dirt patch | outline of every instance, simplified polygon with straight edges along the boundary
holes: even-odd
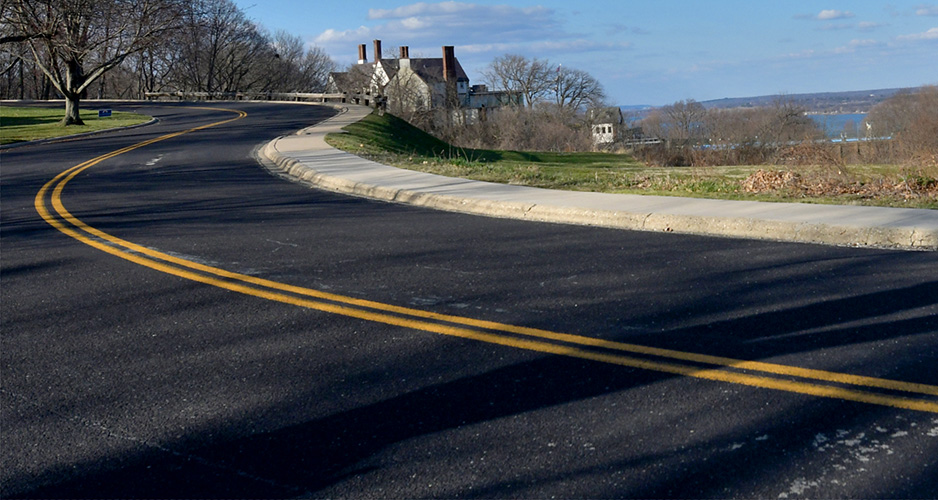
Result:
[[[801,185],[801,178],[800,174],[790,171],[768,171],[759,169],[741,182],[741,186],[746,192],[753,193],[760,193],[784,190],[795,188]]]
[[[740,182],[741,189],[749,193],[776,193],[799,197],[851,197],[869,199],[877,199],[896,198],[905,200],[923,198],[938,199],[938,180],[925,175],[911,174],[898,179],[881,178],[863,181],[857,180],[841,169],[826,167],[814,167],[801,172],[790,170],[758,170]]]
[[[811,165],[826,167],[841,167],[845,166],[845,160],[832,149],[829,144],[806,141],[801,143],[781,148],[776,154],[773,160],[774,165],[798,166]]]

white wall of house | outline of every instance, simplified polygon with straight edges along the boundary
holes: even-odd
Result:
[[[592,126],[593,144],[610,144],[616,142],[616,125],[612,123],[602,123],[600,124],[595,124]]]
[[[409,112],[427,110],[434,104],[433,89],[408,66],[403,66],[394,77],[390,79],[384,90],[392,106],[399,106],[401,110]]]
[[[372,75],[371,87],[372,93],[378,93],[382,92],[386,85],[390,82],[390,78],[382,63],[380,61],[375,64],[375,69]]]

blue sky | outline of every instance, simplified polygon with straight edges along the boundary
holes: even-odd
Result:
[[[367,43],[370,60],[373,39],[381,39],[385,49],[407,44],[412,57],[439,57],[442,45],[454,45],[457,56],[473,83],[484,83],[481,71],[496,57],[507,54],[520,54],[587,71],[603,83],[611,105],[668,104],[685,99],[706,100],[731,97],[903,87],[938,84],[938,1],[807,1],[717,0],[713,1],[553,0],[450,1],[274,0],[234,0],[250,18],[272,32],[283,30],[327,51],[343,67],[356,61],[358,44]]]

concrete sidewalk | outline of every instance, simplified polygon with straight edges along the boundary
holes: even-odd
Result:
[[[342,107],[339,115],[293,135],[280,137],[270,142],[260,152],[283,173],[297,181],[320,188],[347,194],[444,210],[498,217],[648,231],[654,231],[866,247],[880,247],[913,250],[938,250],[938,211],[932,210],[738,201],[561,191],[467,180],[405,170],[383,165],[334,149],[325,143],[324,136],[361,119],[372,111],[361,105]]]

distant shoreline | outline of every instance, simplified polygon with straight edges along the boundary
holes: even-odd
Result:
[[[781,94],[745,97],[724,98],[699,102],[705,107],[722,109],[744,107],[760,107],[771,106],[780,98],[791,101],[802,106],[811,114],[866,114],[877,104],[903,91],[914,91],[921,87],[907,87],[850,91],[792,94]],[[620,108],[624,111],[635,113],[651,110],[662,106],[642,105],[621,105]]]

